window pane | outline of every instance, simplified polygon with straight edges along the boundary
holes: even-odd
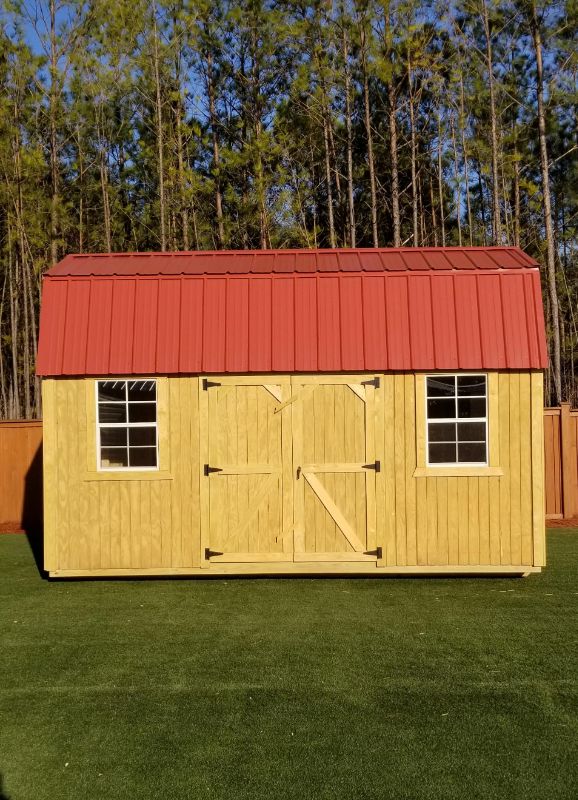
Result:
[[[100,442],[102,447],[126,447],[127,443],[127,428],[100,428]]]
[[[156,446],[156,427],[138,427],[138,428],[129,428],[129,444],[132,446]]]
[[[128,381],[128,397],[129,401],[148,401],[146,402],[156,401],[156,382],[153,380],[149,380],[145,381]]]
[[[455,423],[430,423],[428,431],[429,442],[456,442],[456,427]]]
[[[129,422],[156,422],[156,403],[129,403]]]
[[[99,421],[102,423],[126,423],[126,405],[118,403],[114,404],[108,403],[99,403],[98,407]]]
[[[460,398],[458,401],[458,414],[459,418],[486,417],[486,402],[485,397],[476,398]]]
[[[127,448],[101,448],[101,467],[106,468],[110,468],[127,467],[128,465]]]
[[[447,418],[455,418],[455,400],[451,399],[435,399],[428,399],[427,404],[428,418],[432,419]]]
[[[429,443],[429,464],[444,463],[456,463],[456,445],[452,443]]]
[[[458,440],[462,442],[485,442],[486,438],[486,426],[484,422],[460,422],[458,425]]]
[[[452,376],[427,377],[427,391],[428,397],[452,397],[455,393],[455,377]]]
[[[458,376],[458,395],[462,396],[464,395],[485,396],[486,392],[486,376],[482,375],[472,375],[470,376]]]
[[[156,448],[150,448],[130,448],[130,467],[156,467]]]
[[[126,381],[102,381],[98,383],[98,397],[99,401],[124,401],[126,398]]]
[[[483,443],[458,443],[458,459],[460,463],[474,462],[475,463],[486,463],[486,445]]]

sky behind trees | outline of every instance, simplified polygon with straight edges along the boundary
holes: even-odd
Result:
[[[41,413],[34,367],[41,274],[67,252],[285,247],[481,245],[515,243],[541,261],[551,360],[545,400],[578,399],[576,369],[578,294],[577,214],[578,198],[576,0],[453,0],[440,4],[423,0],[303,2],[144,0],[0,0],[0,415],[18,417]]]

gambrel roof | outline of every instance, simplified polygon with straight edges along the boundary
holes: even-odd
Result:
[[[538,263],[517,248],[491,248],[419,248],[194,252],[70,255],[48,272],[44,279],[37,372],[41,375],[150,375],[154,374],[452,370],[545,368],[547,353]]]

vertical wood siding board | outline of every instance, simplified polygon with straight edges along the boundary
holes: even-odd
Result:
[[[77,411],[76,416],[77,437],[74,467],[74,476],[77,482],[78,501],[77,512],[78,561],[80,569],[90,569],[90,538],[92,534],[91,521],[88,515],[88,484],[81,479],[86,458],[86,452],[88,429],[85,383],[84,378],[73,382],[74,403]]]
[[[119,502],[120,506],[119,527],[120,549],[120,562],[122,568],[129,568],[132,566],[131,562],[132,540],[135,534],[132,523],[128,481],[119,481]]]
[[[479,480],[476,476],[467,478],[468,488],[468,518],[469,522],[468,533],[468,563],[472,565],[476,564],[480,564],[480,521],[479,498]]]
[[[189,462],[194,455],[190,452],[190,443],[186,434],[186,426],[183,431],[182,420],[183,406],[186,400],[181,395],[186,378],[175,377],[168,380],[169,426],[168,445],[170,453],[170,469],[173,476],[174,490],[171,494],[170,514],[171,518],[171,566],[184,566],[181,520],[182,506],[187,491],[183,481],[184,466],[182,456],[187,453]]]
[[[448,534],[448,564],[459,564],[459,538],[458,515],[458,484],[460,479],[456,477],[450,477],[448,480],[448,498],[447,502],[448,508],[448,516],[447,520]]]
[[[454,282],[451,276],[438,276],[431,282],[432,298],[432,305],[435,312],[433,316],[433,338],[435,349],[435,364],[437,369],[455,368],[458,362],[454,290]]]
[[[240,278],[229,277],[227,281],[226,312],[226,371],[243,373],[249,370],[249,296],[248,291],[249,279],[245,277]]]
[[[160,481],[160,505],[161,511],[160,515],[161,547],[161,562],[163,567],[170,567],[173,553],[172,536],[173,531],[171,523],[172,509],[171,511],[172,499],[172,481]]]
[[[204,557],[204,549],[209,546],[210,538],[210,490],[209,481],[203,474],[203,463],[210,463],[209,456],[209,437],[213,432],[209,430],[211,419],[209,413],[209,392],[202,389],[202,381],[199,377],[197,381],[198,411],[199,457],[196,473],[198,477],[200,531],[198,556],[200,564],[204,568],[208,567],[208,563]]]
[[[58,528],[57,535],[58,541],[59,569],[66,569],[69,565],[69,545],[70,533],[68,500],[70,476],[68,470],[69,430],[69,411],[67,405],[66,381],[60,378],[56,383],[55,401],[56,409],[56,439],[58,470]]]
[[[469,505],[468,478],[457,478],[458,506],[458,526],[459,530],[458,553],[458,562],[461,566],[470,564],[469,553]]]
[[[100,558],[101,568],[111,568],[112,564],[111,559],[110,532],[110,510],[109,495],[110,483],[102,481],[97,484],[98,494],[99,520],[100,542]]]
[[[142,540],[142,528],[140,508],[141,507],[140,496],[140,491],[141,481],[128,481],[130,516],[131,532],[130,557],[131,567],[137,569],[142,566],[141,554]]]
[[[317,371],[317,348],[314,344],[317,340],[318,320],[317,278],[313,277],[307,277],[301,276],[295,283],[295,318],[297,322],[295,333],[295,370],[300,371]]]
[[[511,496],[511,511],[510,515],[511,533],[511,563],[521,563],[521,441],[520,384],[520,372],[512,372],[510,376],[510,395],[511,399],[510,412],[510,454],[511,482],[510,486]]]
[[[411,373],[404,375],[405,413],[404,417],[405,447],[405,492],[407,537],[407,565],[417,565],[416,496],[416,480],[412,477],[416,466],[416,450],[415,409],[416,405],[415,388],[415,376]]]
[[[160,278],[158,285],[158,318],[156,352],[156,371],[170,374],[179,372],[180,356],[180,332],[183,296],[181,288],[182,278]]]
[[[425,479],[426,487],[426,505],[427,527],[427,552],[428,564],[438,565],[438,536],[437,503],[437,484],[438,478],[434,477],[428,477]]]
[[[395,374],[394,379],[394,389],[395,419],[394,425],[395,463],[395,510],[396,532],[396,556],[398,565],[407,565],[407,527],[405,485],[405,441],[404,428],[405,412],[404,379],[403,374]]]
[[[448,478],[440,477],[436,481],[437,497],[437,515],[438,537],[438,564],[445,565],[449,563],[448,524]]]
[[[271,313],[272,303],[271,292],[272,294],[271,278],[253,278],[248,281],[249,301],[249,370],[254,371],[271,372],[272,317]]]
[[[480,477],[478,480],[478,497],[479,519],[479,564],[490,564],[490,540],[489,485],[490,479],[486,477]]]
[[[543,403],[543,376],[541,372],[534,372],[531,377],[532,385],[532,482],[533,548],[533,566],[544,566],[546,562],[545,533],[545,522],[544,513],[545,509],[544,486],[543,480],[544,476],[544,439],[543,428],[544,424]]]
[[[424,374],[416,374],[415,379],[415,399],[414,410],[415,414],[416,462],[420,468],[426,467],[426,430],[425,407],[426,380]],[[416,483],[416,519],[417,561],[418,565],[426,565],[428,561],[428,553],[427,492],[427,487],[424,479],[414,479]]]
[[[55,571],[59,566],[58,540],[57,539],[59,523],[58,514],[58,477],[59,467],[57,435],[56,382],[52,379],[45,379],[42,383],[42,397],[44,413],[43,434],[43,497],[44,519],[44,568],[49,571]]]
[[[185,531],[190,530],[190,538],[187,550],[187,563],[191,563],[193,567],[198,567],[200,563],[201,543],[200,482],[199,458],[200,454],[200,430],[199,426],[200,414],[198,388],[201,382],[199,377],[187,378],[186,390],[189,394],[188,427],[190,432],[191,450],[183,480],[186,484],[189,499],[188,511],[184,507],[182,524]]]
[[[90,305],[90,292],[91,284],[90,280],[77,280],[71,282],[68,292],[66,319],[66,328],[64,342],[63,363],[66,374],[84,374],[86,366],[88,321]]]
[[[500,490],[500,564],[505,565],[510,563],[511,544],[510,519],[510,505],[511,501],[510,490],[510,388],[509,384],[510,374],[502,371],[499,375],[500,438],[500,461],[504,475],[499,478]]]
[[[85,370],[87,374],[98,375],[106,375],[109,371],[110,344],[111,338],[113,281],[109,279],[91,279],[90,301],[88,316],[87,347]]]
[[[276,372],[293,372],[295,367],[295,338],[296,338],[294,310],[294,278],[275,277],[272,282],[272,369]]]
[[[382,469],[376,476],[376,545],[381,548],[382,556],[377,563],[381,566],[387,563],[387,542],[386,528],[387,524],[386,517],[387,513],[385,481],[387,471],[391,469],[389,462],[385,457],[385,416],[384,401],[386,376],[381,375],[380,385],[375,391],[375,442],[376,458],[382,463]],[[345,434],[347,437],[347,426]]]
[[[136,283],[135,279],[125,279],[121,280],[115,279],[113,285],[111,332],[109,370],[111,374],[130,374],[133,369],[133,362],[134,328]]]
[[[386,325],[385,287],[385,276],[378,276],[364,277],[362,282],[363,328],[365,363],[365,369],[382,371],[388,368],[388,347]]]
[[[411,361],[412,369],[432,369],[435,365],[433,339],[433,326],[431,288],[431,281],[430,276],[421,276],[409,275],[408,279],[409,326]]]
[[[531,442],[532,426],[531,387],[531,375],[527,371],[520,374],[520,480],[521,502],[520,513],[521,535],[521,559],[519,563],[531,565],[533,560],[532,549],[532,463]]]
[[[363,345],[365,340],[361,334],[363,322],[362,297],[361,291],[362,279],[358,276],[353,277],[342,277],[339,283],[339,295],[341,323],[339,329],[341,348],[341,370],[360,370],[364,369],[365,362]]]

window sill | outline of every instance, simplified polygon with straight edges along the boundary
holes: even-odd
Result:
[[[169,472],[160,470],[144,470],[140,471],[122,470],[109,470],[111,471],[87,472],[82,476],[82,480],[86,482],[103,481],[156,481],[173,480],[173,476]]]
[[[436,467],[431,466],[423,468],[416,468],[413,474],[414,478],[427,477],[496,477],[503,476],[503,469],[499,467],[484,466],[478,467],[469,466],[459,467],[446,467],[448,466]]]

